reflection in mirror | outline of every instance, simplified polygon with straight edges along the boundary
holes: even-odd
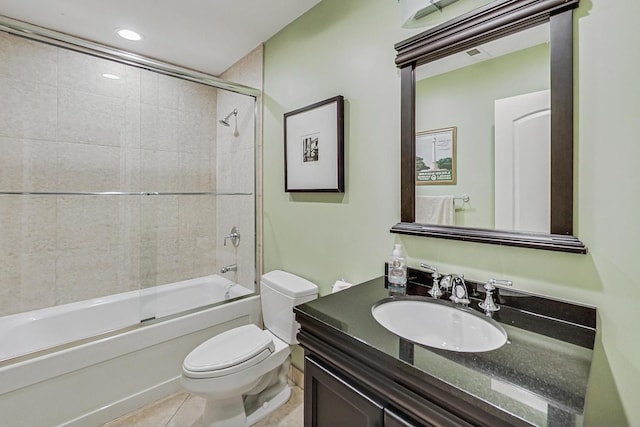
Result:
[[[390,231],[400,234],[587,254],[587,247],[573,235],[573,159],[574,155],[573,44],[574,31],[573,12],[581,0],[497,0],[396,44],[396,65],[400,68],[401,82],[401,210],[400,221]],[[436,61],[466,52],[489,56],[492,50],[485,44],[538,27],[543,23],[549,35],[548,45],[536,42],[524,49],[525,57],[519,58],[522,52],[513,52],[450,72],[441,70],[429,78],[416,78],[422,67],[433,72]],[[444,198],[452,211],[454,201],[459,214],[454,213],[451,226],[425,220],[416,223],[416,206],[422,197]],[[419,136],[443,129],[455,129],[457,138],[444,137],[456,141],[457,151],[442,141],[442,148],[451,153],[449,161],[434,147],[430,150],[418,149]],[[416,174],[416,168],[442,169],[435,176],[436,182],[449,163],[458,180],[439,186],[424,184],[416,189],[417,176],[423,179],[430,173]],[[548,95],[550,107],[537,107],[518,113],[521,96],[528,94],[537,101],[545,102]],[[428,81],[445,80],[451,75],[465,75],[467,79],[449,84],[446,94],[437,92],[445,83],[429,85]],[[501,133],[515,134],[517,143],[501,142]],[[496,125],[495,117],[503,117],[502,110],[507,112],[506,126]],[[506,73],[491,64],[505,63],[511,67]],[[488,94],[483,104],[475,105],[476,99],[482,93]],[[521,180],[519,175],[531,175],[535,185]],[[486,120],[482,126],[474,128],[466,122],[479,123],[482,115]],[[515,65],[541,58],[539,63],[530,62],[520,69]],[[541,138],[530,130],[548,134],[550,138]],[[540,149],[539,145],[549,145],[549,154]],[[516,93],[506,92],[507,86],[518,88]],[[415,162],[419,151],[423,153],[422,162]],[[515,178],[505,189],[500,186],[509,181],[508,177]],[[549,213],[543,215],[526,203]],[[470,118],[458,116],[463,111],[470,113]],[[549,199],[548,209],[540,200]],[[535,69],[543,70],[533,75]]]
[[[507,230],[550,232],[550,168],[550,107],[549,22],[539,25],[420,66],[416,68],[416,222],[424,223]],[[437,130],[455,128],[455,152],[445,138],[439,138],[437,143],[424,144],[424,134],[439,136]],[[456,172],[454,181],[443,181],[437,178],[449,171]],[[447,221],[446,211],[452,207],[452,219]],[[469,203],[462,200],[465,195],[469,196]]]

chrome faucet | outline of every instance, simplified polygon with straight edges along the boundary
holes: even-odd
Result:
[[[240,235],[238,230],[236,226],[234,226],[231,230],[231,232],[224,237],[224,241],[223,245],[226,246],[227,242],[227,240],[230,240],[234,247],[238,247],[240,243]]]
[[[223,266],[219,272],[223,274],[226,273],[230,271],[237,271],[237,264],[230,264],[232,265]]]
[[[479,306],[480,308],[484,309],[486,314],[489,315],[494,312],[500,310],[500,306],[495,303],[493,297],[493,293],[496,289],[495,285],[508,286],[512,286],[513,282],[509,280],[503,280],[491,278],[486,283],[484,286],[486,292],[486,296],[484,302],[480,303]]]
[[[448,288],[451,287],[451,295],[449,299],[454,303],[458,304],[467,305],[470,303],[468,292],[464,279],[464,275],[450,274],[442,279],[441,283]]]
[[[429,293],[434,299],[438,299],[440,297],[444,294],[440,287],[439,283],[440,275],[437,267],[428,265],[424,263],[420,263],[420,267],[424,269],[432,272],[432,276],[433,282],[432,287]]]

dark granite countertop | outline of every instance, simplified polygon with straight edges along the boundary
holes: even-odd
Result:
[[[419,378],[427,380],[434,378],[463,394],[469,402],[481,402],[484,407],[500,413],[504,412],[525,424],[544,426],[582,424],[585,399],[595,339],[595,309],[512,291],[502,291],[499,300],[503,308],[492,317],[504,327],[508,335],[508,343],[496,350],[479,353],[461,353],[436,349],[412,343],[388,331],[372,317],[371,308],[374,303],[388,296],[384,276],[297,307],[295,313],[321,323],[358,345],[373,349]],[[407,294],[425,295],[430,286],[415,282],[415,273],[408,287]],[[485,295],[476,291],[481,288],[478,283],[466,282],[474,296],[470,307],[480,311],[477,305]]]

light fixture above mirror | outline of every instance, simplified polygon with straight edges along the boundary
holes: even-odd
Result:
[[[586,253],[587,249],[573,234],[573,9],[578,6],[579,0],[497,0],[397,44],[396,63],[401,70],[401,201],[401,222],[392,228],[392,232],[404,234],[579,253]],[[546,23],[549,37],[547,68],[551,69],[548,76],[550,112],[549,175],[548,194],[549,204],[547,233],[535,228],[526,231],[499,229],[473,224],[469,227],[415,223],[416,189],[416,129],[418,119],[416,111],[416,78],[419,66],[436,64],[439,60],[474,49],[488,42],[501,41],[507,35],[521,36],[523,32]],[[460,138],[462,133],[458,128],[458,147],[471,143]],[[449,123],[440,127],[457,126]],[[450,110],[457,111],[454,105]],[[543,88],[528,91],[534,92]]]
[[[428,27],[460,15],[488,3],[494,0],[398,0],[400,17],[401,24],[403,28],[413,28]]]

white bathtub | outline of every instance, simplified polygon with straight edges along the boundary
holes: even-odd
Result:
[[[99,425],[180,389],[179,381],[182,361],[191,350],[208,338],[230,328],[249,323],[256,323],[259,315],[259,296],[217,274],[158,287],[44,309],[0,318],[0,361],[0,402],[3,425],[32,427],[64,425],[71,426]],[[140,319],[154,319],[144,323]]]

